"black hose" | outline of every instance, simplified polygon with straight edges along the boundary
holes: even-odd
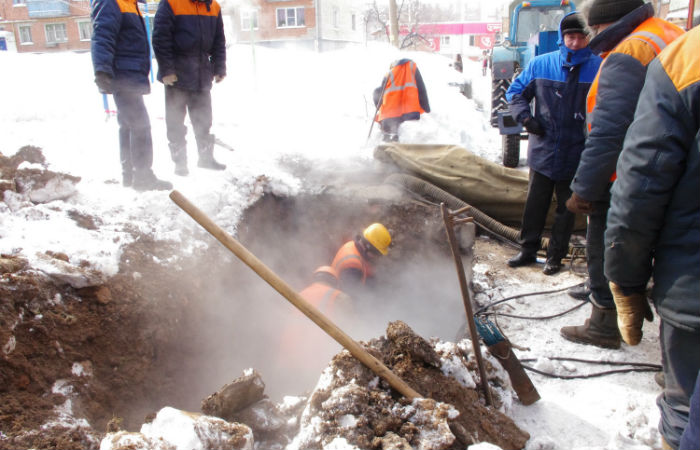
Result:
[[[523,368],[538,374],[554,378],[565,379],[581,379],[592,378],[619,373],[636,372],[659,372],[663,369],[661,365],[648,363],[641,363],[618,361],[591,360],[563,357],[549,357],[550,360],[579,362],[592,364],[596,364],[618,366],[633,366],[625,369],[619,369],[600,372],[583,375],[562,375],[544,372],[523,364]],[[533,358],[526,358],[519,361],[524,362],[532,362],[537,360]]]

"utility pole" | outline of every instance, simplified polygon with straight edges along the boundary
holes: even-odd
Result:
[[[399,46],[399,35],[398,24],[397,9],[396,0],[389,0],[390,29],[390,38],[391,44],[398,48]]]

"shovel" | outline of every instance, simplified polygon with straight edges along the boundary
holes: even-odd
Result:
[[[373,356],[331,321],[316,308],[302,297],[261,261],[228,233],[216,224],[206,215],[180,193],[176,189],[170,193],[171,200],[175,203],[254,271],[258,275],[324,331],[346,349],[369,369],[389,383],[389,385],[401,394],[411,400],[422,396]]]

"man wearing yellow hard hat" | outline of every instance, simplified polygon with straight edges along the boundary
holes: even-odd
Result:
[[[368,279],[374,277],[374,269],[372,263],[379,257],[388,253],[388,249],[391,243],[391,235],[385,226],[380,223],[373,223],[366,228],[352,240],[345,243],[337,252],[331,264],[338,277],[341,289],[346,290],[358,285],[364,285]]]

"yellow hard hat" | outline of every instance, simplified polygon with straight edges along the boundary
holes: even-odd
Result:
[[[391,242],[391,235],[385,226],[379,223],[373,223],[363,231],[363,237],[379,251],[382,255],[386,255],[388,252],[388,248]]]

